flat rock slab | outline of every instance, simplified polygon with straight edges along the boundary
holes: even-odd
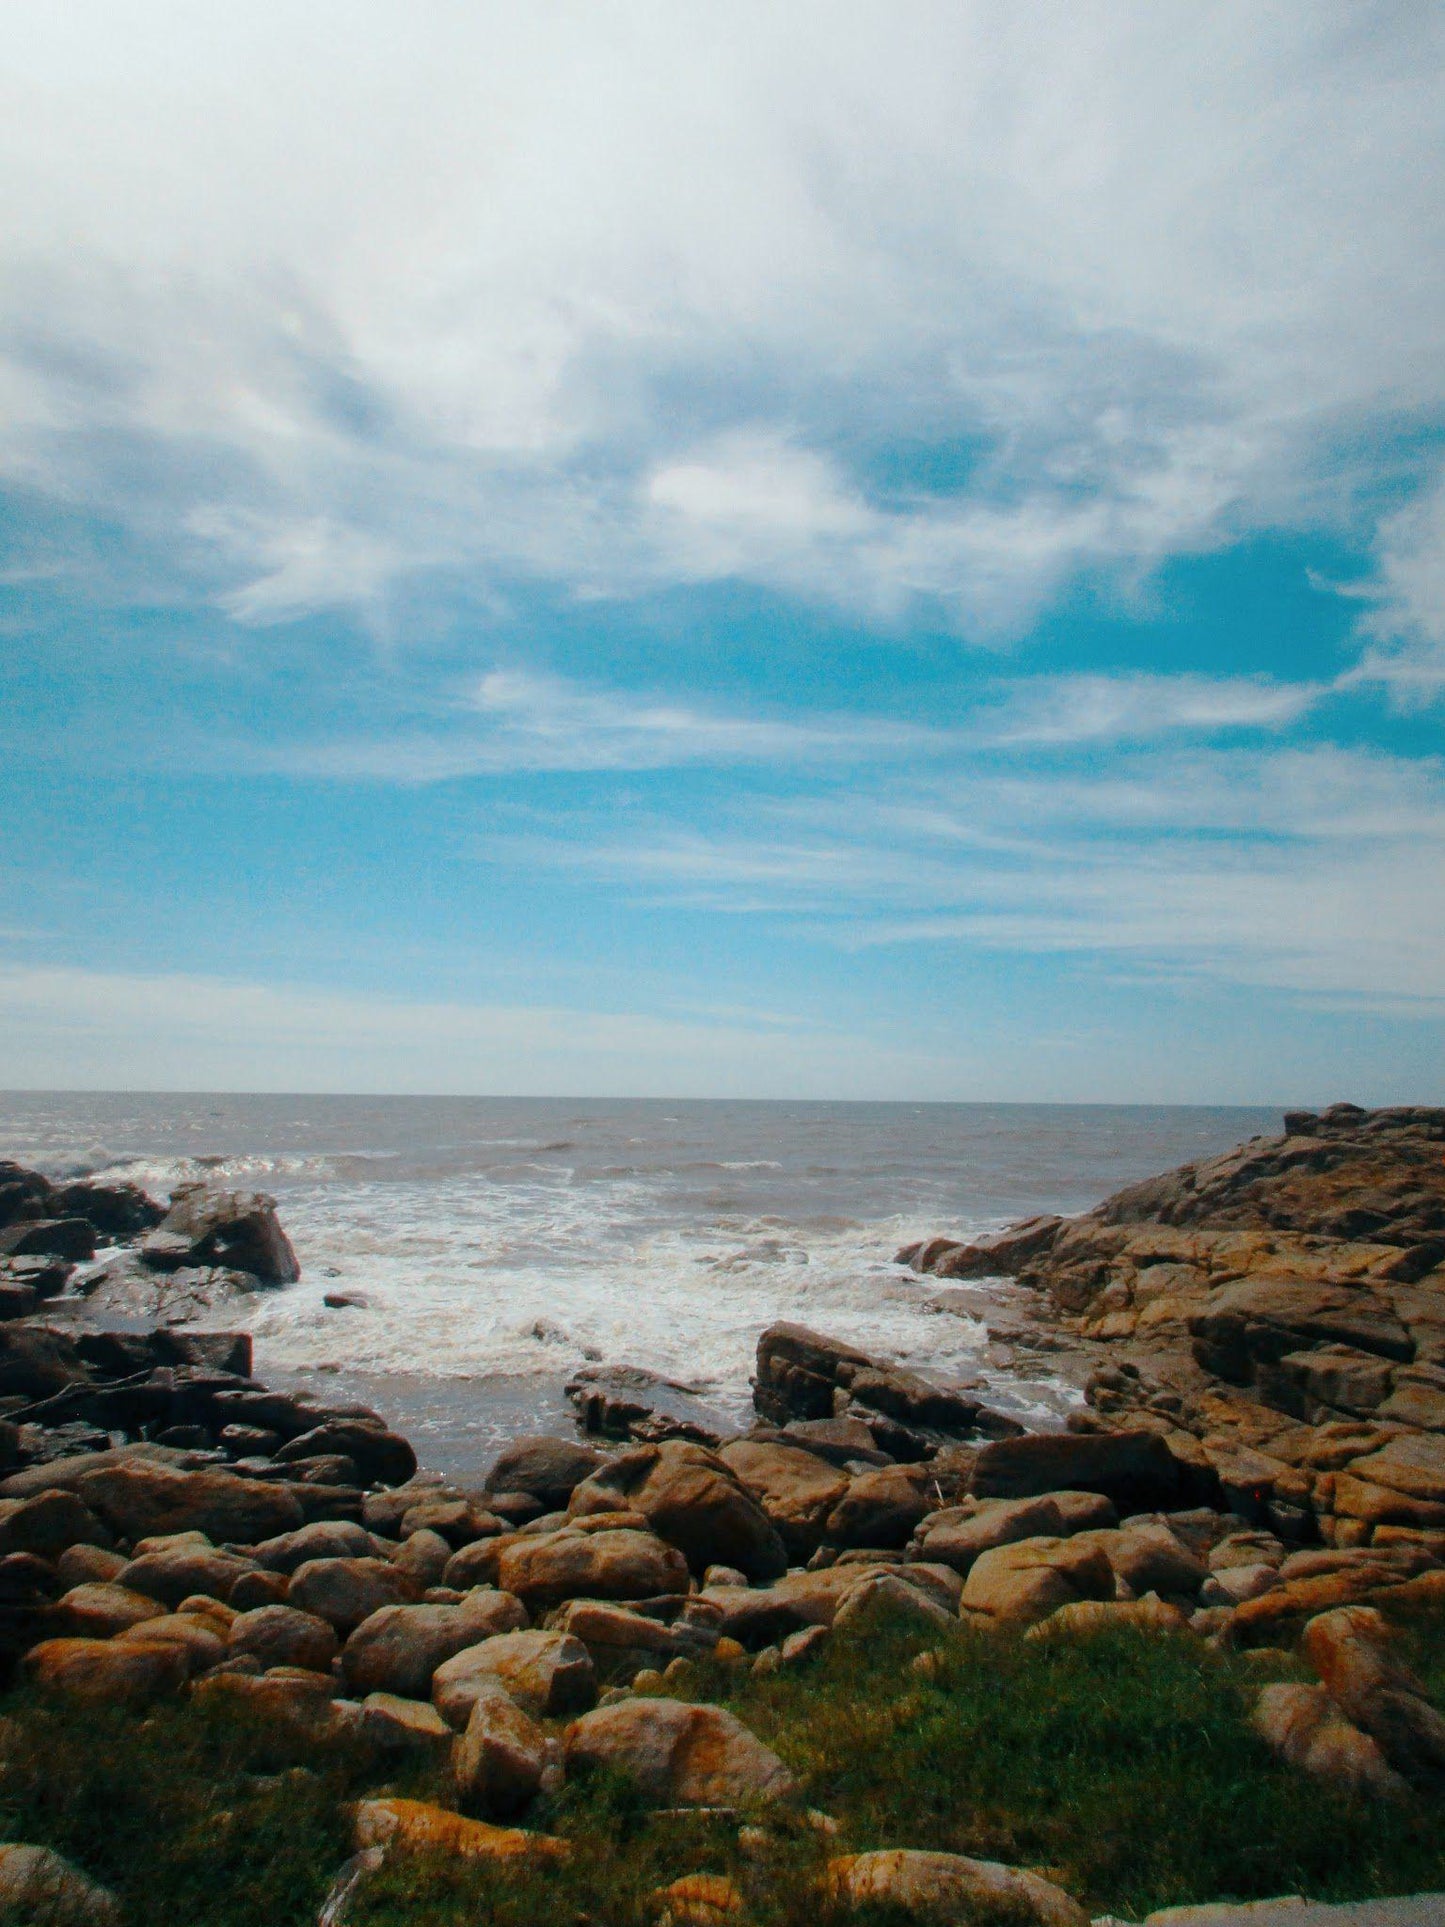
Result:
[[[1445,1893],[1435,1892],[1338,1904],[1319,1903],[1292,1896],[1246,1903],[1222,1902],[1163,1909],[1148,1916],[1144,1927],[1445,1927]]]

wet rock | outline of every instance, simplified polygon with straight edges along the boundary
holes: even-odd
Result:
[[[797,1324],[782,1322],[770,1326],[758,1339],[754,1403],[761,1416],[781,1426],[794,1419],[825,1419],[834,1416],[834,1392],[840,1384],[840,1367],[868,1368],[874,1362],[867,1354]]]
[[[564,1840],[515,1828],[500,1828],[425,1802],[395,1798],[362,1800],[355,1809],[353,1840],[359,1850],[378,1847],[390,1853],[423,1853],[443,1858],[489,1862],[524,1860],[553,1863],[569,1858],[571,1849]]]
[[[164,1209],[138,1186],[129,1182],[101,1182],[87,1179],[73,1181],[56,1186],[53,1193],[55,1205],[60,1215],[72,1215],[87,1220],[95,1230],[111,1240],[126,1240],[136,1238],[160,1223],[165,1215]]]
[[[659,1537],[682,1552],[690,1567],[700,1575],[714,1561],[735,1565],[755,1580],[767,1580],[785,1573],[788,1563],[782,1540],[760,1505],[748,1493],[721,1458],[702,1447],[680,1440],[623,1452],[576,1487],[569,1502],[569,1514],[578,1518],[624,1508],[642,1514]]]
[[[779,1758],[731,1714],[720,1708],[665,1699],[634,1698],[587,1714],[569,1727],[564,1741],[568,1771],[604,1766],[627,1774],[645,1798],[663,1805],[745,1808],[790,1797],[795,1781]]]
[[[836,1857],[828,1863],[826,1886],[832,1903],[848,1910],[887,1909],[889,1917],[919,1923],[919,1927],[951,1927],[962,1919],[1002,1917],[1043,1927],[1088,1927],[1089,1914],[1059,1887],[1030,1871],[947,1853],[902,1849]]]
[[[690,1582],[684,1554],[652,1533],[628,1528],[587,1532],[565,1528],[552,1533],[503,1539],[496,1559],[495,1578],[500,1589],[515,1594],[534,1616],[570,1598],[628,1600],[686,1593]],[[456,1583],[451,1574],[458,1561],[466,1559],[469,1548],[448,1566],[447,1584]]]
[[[478,1590],[456,1605],[413,1604],[384,1606],[362,1621],[347,1641],[342,1656],[342,1672],[349,1691],[357,1695],[384,1690],[417,1700],[428,1697],[437,1667],[453,1656],[494,1636],[516,1630],[525,1623],[525,1612],[517,1599],[503,1592]]]
[[[1056,1216],[1038,1216],[1007,1230],[969,1243],[936,1239],[899,1253],[897,1261],[909,1264],[917,1271],[947,1278],[1012,1277],[1050,1249],[1064,1221]]]
[[[578,1639],[559,1631],[519,1630],[486,1638],[450,1656],[435,1669],[431,1693],[438,1710],[454,1728],[464,1728],[478,1691],[489,1691],[486,1681],[499,1681],[515,1702],[532,1718],[567,1717],[591,1706],[596,1699],[596,1673],[590,1653]]]
[[[139,1639],[102,1639],[77,1637],[46,1640],[30,1650],[23,1663],[28,1677],[41,1687],[89,1703],[139,1705],[180,1691],[190,1673],[186,1647],[172,1641],[145,1642]]]
[[[141,1252],[146,1261],[160,1269],[174,1269],[181,1265],[223,1266],[245,1272],[269,1284],[289,1284],[299,1279],[300,1269],[293,1250],[276,1216],[274,1199],[260,1193],[222,1190],[199,1183],[180,1187],[172,1193],[170,1208],[159,1227],[142,1239]]]
[[[858,1465],[880,1465],[888,1462],[888,1455],[878,1448],[873,1432],[864,1420],[847,1416],[823,1419],[790,1421],[775,1437],[780,1444],[796,1444],[840,1469]]]
[[[54,1218],[20,1222],[0,1231],[0,1254],[8,1256],[47,1256],[75,1262],[84,1262],[93,1257],[95,1250],[95,1230],[84,1218]]]
[[[267,1668],[280,1665],[301,1667],[318,1672],[328,1672],[340,1649],[334,1628],[319,1616],[282,1604],[270,1604],[236,1614],[228,1628],[227,1643],[231,1653],[252,1653]]]
[[[415,1581],[387,1561],[370,1557],[309,1559],[293,1573],[287,1598],[289,1605],[322,1618],[343,1635],[349,1635],[366,1619],[384,1607],[416,1603],[421,1592]]]
[[[48,1847],[23,1844],[0,1845],[0,1913],[17,1921],[29,1920],[47,1927],[119,1927],[122,1912],[114,1895]]]
[[[548,1764],[548,1747],[545,1735],[496,1680],[491,1682],[474,1698],[464,1731],[451,1748],[452,1777],[462,1803],[472,1811],[504,1817],[520,1813],[540,1791]],[[451,1729],[439,1720],[443,1732],[450,1736]]]
[[[1002,1624],[1030,1624],[1079,1599],[1112,1600],[1116,1589],[1113,1571],[1103,1551],[1094,1546],[1080,1546],[1075,1540],[1042,1537],[1000,1546],[981,1555],[969,1572],[961,1599],[964,1614],[977,1613]]]
[[[526,1493],[536,1498],[547,1511],[564,1509],[575,1487],[606,1462],[606,1455],[598,1449],[571,1440],[545,1436],[531,1436],[514,1441],[502,1454],[486,1477],[487,1493]]]

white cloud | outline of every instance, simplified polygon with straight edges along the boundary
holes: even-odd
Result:
[[[1131,579],[1166,554],[1208,546],[1244,529],[1347,517],[1364,424],[1439,413],[1444,211],[1433,157],[1444,101],[1441,27],[1428,9],[1198,6],[955,4],[797,4],[412,7],[399,0],[257,0],[228,14],[155,0],[9,0],[0,27],[1,474],[134,524],[163,551],[189,527],[236,615],[254,622],[382,595],[420,569],[462,570],[488,584],[533,575],[611,594],[729,572],[885,617],[921,597],[970,635],[1009,634],[1080,570]],[[878,476],[877,450],[942,440],[964,452],[941,496]]]
[[[1375,604],[1362,626],[1373,641],[1353,679],[1384,683],[1403,702],[1427,701],[1445,690],[1445,478],[1443,474],[1432,490],[1385,520],[1379,532],[1377,568],[1374,579],[1354,592]]]

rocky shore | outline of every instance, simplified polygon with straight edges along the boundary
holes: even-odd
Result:
[[[1338,1795],[1395,1806],[1436,1798],[1445,1775],[1445,1722],[1400,1655],[1396,1622],[1445,1607],[1445,1110],[1340,1107],[1287,1118],[1285,1134],[1128,1189],[1076,1220],[1036,1219],[981,1244],[934,1237],[899,1260],[937,1278],[1016,1280],[1019,1333],[1068,1347],[1087,1368],[1087,1406],[1062,1433],[1032,1434],[973,1395],[793,1324],[759,1336],[753,1427],[728,1438],[662,1410],[641,1380],[592,1373],[572,1387],[581,1436],[516,1439],[474,1489],[419,1469],[414,1449],[375,1412],[258,1384],[245,1333],[190,1330],[165,1318],[295,1280],[297,1262],[267,1197],[192,1185],[162,1207],[129,1186],[64,1185],[0,1166],[0,1659],[19,1694],[138,1715],[182,1696],[316,1744],[359,1747],[387,1778],[410,1760],[441,1776],[445,1798],[415,1799],[382,1789],[354,1804],[354,1849],[320,1918],[338,1927],[383,1869],[409,1853],[534,1870],[568,1862],[576,1846],[535,1822],[571,1783],[618,1773],[658,1812],[723,1812],[745,1831],[798,1815],[824,1844],[837,1822],[811,1805],[809,1779],[721,1704],[694,1696],[700,1679],[806,1677],[832,1642],[881,1625],[907,1630],[920,1680],[944,1668],[960,1630],[1049,1641],[1119,1633],[1297,1658],[1258,1691],[1253,1723],[1278,1760]],[[883,1904],[899,1919],[948,1922],[980,1910],[1071,1927],[1089,1916],[1054,1880],[991,1860],[901,1847],[822,1854],[818,1903],[836,1919]],[[116,1921],[116,1899],[45,1847],[0,1846],[0,1909],[43,1893],[56,1921]],[[656,1903],[673,1924],[742,1920],[745,1898],[731,1876],[693,1873]],[[157,1324],[78,1319],[73,1278],[100,1250],[97,1293],[170,1307]]]

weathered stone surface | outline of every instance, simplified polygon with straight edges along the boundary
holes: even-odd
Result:
[[[1114,1627],[1125,1626],[1147,1633],[1173,1633],[1187,1631],[1190,1620],[1180,1608],[1151,1593],[1134,1600],[1081,1600],[1059,1607],[1045,1619],[1031,1626],[1025,1636],[1030,1639],[1061,1635],[1084,1636]]]
[[[796,1324],[781,1321],[768,1328],[758,1339],[754,1402],[759,1414],[779,1425],[793,1419],[822,1419],[832,1417],[840,1367],[868,1368],[874,1361],[865,1353]]]
[[[29,1920],[47,1927],[120,1927],[120,1906],[112,1892],[90,1879],[73,1864],[47,1847],[23,1844],[0,1845],[0,1913],[19,1921]]]
[[[1298,1349],[1300,1339],[1344,1347],[1407,1363],[1414,1357],[1414,1342],[1383,1294],[1359,1287],[1341,1287],[1265,1275],[1250,1276],[1212,1292],[1204,1308],[1189,1320],[1199,1360],[1208,1369],[1232,1383],[1250,1384],[1261,1366],[1273,1366]]]
[[[192,1529],[201,1531],[214,1542],[252,1543],[299,1526],[303,1520],[302,1508],[288,1485],[244,1478],[219,1470],[186,1471],[137,1457],[77,1474],[77,1490],[84,1503],[118,1536],[134,1541],[148,1536]]]
[[[826,1541],[837,1546],[894,1549],[905,1545],[933,1503],[923,1472],[907,1466],[890,1466],[871,1470],[855,1477],[826,1520]]]
[[[890,1917],[919,1923],[919,1927],[953,1927],[961,1920],[998,1915],[1044,1927],[1088,1927],[1089,1915],[1060,1887],[1026,1870],[945,1853],[900,1849],[836,1857],[828,1863],[826,1886],[831,1899],[849,1910],[867,1907],[887,1909]]]
[[[272,1604],[236,1614],[227,1631],[227,1642],[231,1651],[255,1654],[265,1667],[285,1665],[302,1667],[319,1672],[328,1672],[340,1649],[334,1628],[324,1618],[288,1605]]]
[[[194,1678],[226,1658],[226,1640],[215,1628],[204,1623],[195,1615],[165,1614],[117,1634],[115,1644],[133,1642],[173,1644],[185,1653],[188,1676]]]
[[[88,1544],[108,1548],[112,1542],[110,1533],[73,1492],[55,1488],[28,1499],[0,1500],[0,1557],[16,1551],[32,1552],[51,1561],[74,1544]]]
[[[1409,1791],[1406,1782],[1392,1770],[1376,1741],[1354,1725],[1322,1686],[1279,1682],[1263,1689],[1252,1717],[1255,1729],[1274,1752],[1289,1765],[1343,1792],[1399,1799]]]
[[[682,1552],[651,1533],[630,1529],[585,1532],[564,1528],[554,1533],[514,1537],[504,1542],[496,1563],[496,1581],[500,1588],[517,1596],[534,1616],[569,1598],[638,1599],[687,1592],[689,1583],[688,1563]],[[454,1583],[450,1565],[447,1583]]]
[[[409,1533],[393,1560],[398,1569],[406,1573],[425,1589],[442,1585],[453,1551],[448,1541],[435,1531],[424,1528]]]
[[[977,1613],[1005,1624],[1030,1624],[1079,1599],[1109,1600],[1115,1596],[1115,1577],[1106,1555],[1097,1546],[1079,1545],[1076,1540],[1042,1537],[997,1547],[981,1555],[968,1573],[961,1601],[964,1614]]]
[[[354,1813],[353,1840],[359,1850],[377,1847],[393,1852],[423,1853],[468,1860],[504,1862],[523,1859],[554,1863],[570,1857],[570,1848],[564,1840],[515,1828],[500,1828],[425,1802],[396,1798],[359,1801]]]
[[[94,1227],[85,1219],[74,1217],[30,1220],[17,1223],[0,1231],[0,1253],[9,1256],[51,1256],[80,1263],[93,1257],[96,1243]]]
[[[1162,1524],[1146,1524],[1108,1531],[1079,1533],[1071,1542],[1078,1547],[1097,1547],[1106,1557],[1124,1594],[1138,1597],[1148,1592],[1194,1597],[1208,1578],[1208,1568]]]
[[[117,1583],[81,1583],[64,1594],[59,1603],[67,1628],[78,1637],[105,1639],[143,1621],[159,1617],[165,1612],[165,1606],[152,1596],[133,1592]]]
[[[1032,1435],[989,1443],[979,1451],[970,1484],[971,1493],[978,1498],[1022,1498],[1054,1493],[1062,1488],[1080,1489],[1108,1496],[1125,1513],[1172,1509],[1182,1501],[1180,1468],[1161,1439],[1149,1432],[1095,1435],[1071,1434]]]
[[[740,1888],[727,1876],[695,1873],[680,1877],[654,1892],[652,1898],[658,1910],[658,1927],[728,1927],[744,1913],[744,1901]]]
[[[1325,1688],[1344,1714],[1377,1743],[1392,1767],[1408,1779],[1429,1779],[1445,1773],[1445,1719],[1430,1703],[1419,1680],[1409,1671],[1395,1648],[1390,1627],[1378,1611],[1366,1606],[1333,1610],[1310,1621],[1303,1630],[1301,1652],[1318,1673]]]
[[[778,1532],[789,1556],[804,1561],[822,1543],[828,1514],[842,1500],[849,1487],[848,1475],[819,1455],[800,1446],[740,1439],[722,1445],[717,1455],[762,1508]],[[858,1423],[857,1429],[870,1439],[865,1427]]]
[[[173,1609],[190,1594],[204,1594],[226,1602],[237,1579],[254,1568],[249,1560],[208,1546],[179,1546],[144,1554],[128,1563],[119,1575],[117,1583],[133,1591],[150,1595]]]
[[[190,1671],[186,1647],[170,1640],[148,1644],[139,1639],[99,1639],[79,1637],[47,1640],[31,1649],[23,1662],[28,1676],[42,1687],[76,1699],[95,1703],[137,1705],[180,1691]]]
[[[193,1683],[192,1698],[199,1701],[242,1708],[289,1734],[311,1738],[338,1730],[333,1710],[334,1684],[328,1677],[297,1668],[288,1672],[274,1671],[260,1677],[229,1670],[216,1671]]]
[[[516,1597],[500,1591],[480,1590],[468,1594],[459,1605],[399,1604],[383,1606],[359,1624],[348,1639],[342,1654],[342,1672],[349,1691],[357,1695],[382,1690],[414,1699],[427,1698],[437,1668],[454,1655],[489,1638],[518,1629],[525,1624],[525,1611]]]
[[[548,1511],[565,1508],[575,1487],[606,1462],[606,1455],[599,1450],[572,1440],[540,1435],[519,1439],[510,1444],[487,1474],[487,1493],[522,1492],[535,1496]]]
[[[65,1592],[86,1583],[113,1583],[129,1562],[126,1556],[96,1545],[76,1544],[67,1548],[55,1561],[56,1578],[61,1591]]]
[[[377,1551],[368,1532],[358,1522],[323,1519],[256,1544],[251,1555],[257,1564],[275,1572],[292,1575],[304,1564],[315,1559],[373,1557]]]
[[[436,1668],[432,1681],[432,1698],[440,1713],[458,1730],[464,1727],[479,1691],[490,1691],[485,1682],[496,1679],[530,1718],[567,1717],[591,1707],[596,1697],[596,1673],[590,1653],[579,1640],[561,1631],[521,1630],[485,1638],[448,1658]]]
[[[478,1685],[463,1732],[453,1743],[451,1758],[452,1777],[461,1801],[471,1811],[504,1817],[520,1813],[538,1793],[549,1761],[545,1734],[495,1679]],[[449,1736],[451,1729],[443,1723],[443,1729]]]
[[[721,1708],[666,1699],[637,1698],[599,1709],[574,1722],[565,1735],[567,1769],[607,1766],[627,1774],[645,1797],[657,1803],[676,1806],[747,1807],[788,1797],[794,1790],[794,1779],[780,1759],[735,1717]]]
[[[897,1253],[897,1262],[907,1263],[919,1272],[950,1278],[1013,1276],[1050,1249],[1064,1221],[1056,1216],[1040,1216],[1026,1220],[1008,1230],[970,1242],[954,1242],[938,1238]]]
[[[1024,1499],[971,1501],[960,1507],[946,1509],[924,1518],[919,1528],[918,1543],[920,1557],[948,1566],[965,1576],[981,1554],[1001,1545],[1043,1536],[1065,1537],[1064,1518],[1053,1494]]]
[[[453,1736],[451,1730],[430,1703],[378,1690],[369,1694],[363,1702],[359,1729],[361,1737],[380,1752],[418,1752],[440,1755],[450,1750]]]
[[[289,1284],[300,1278],[300,1269],[293,1250],[275,1214],[275,1200],[261,1193],[221,1190],[202,1183],[184,1185],[172,1193],[170,1208],[158,1228],[142,1239],[141,1252],[146,1261],[161,1269],[174,1269],[182,1265],[221,1266],[245,1272],[269,1284]]]
[[[310,1430],[287,1441],[274,1455],[279,1464],[298,1463],[322,1457],[343,1457],[353,1461],[363,1482],[397,1485],[409,1480],[417,1469],[416,1455],[409,1442],[373,1418],[333,1413]]]
[[[501,1519],[474,1500],[459,1497],[422,1499],[403,1515],[399,1527],[404,1538],[425,1530],[439,1535],[453,1551],[482,1538],[499,1535],[505,1528]]]
[[[88,1380],[85,1368],[71,1341],[60,1334],[32,1326],[0,1325],[0,1396],[21,1396],[33,1400],[46,1398]],[[6,1492],[14,1490],[7,1483]]]
[[[307,1561],[292,1575],[286,1603],[328,1621],[343,1637],[353,1632],[363,1621],[383,1607],[416,1603],[420,1591],[414,1580],[387,1561],[374,1558],[329,1558]]]
[[[878,1610],[919,1621],[929,1626],[950,1627],[956,1623],[958,1613],[949,1609],[930,1594],[907,1582],[898,1572],[875,1573],[847,1592],[839,1602],[832,1621],[833,1628],[843,1629]],[[814,1626],[806,1630],[816,1634],[826,1629]],[[791,1639],[802,1638],[804,1634],[794,1634]]]
[[[549,1627],[580,1640],[597,1659],[661,1665],[673,1658],[708,1652],[716,1645],[721,1616],[693,1603],[671,1625],[610,1602],[579,1600],[568,1604],[549,1617]],[[700,1624],[692,1614],[708,1612],[706,1624]]]
[[[578,1518],[623,1508],[642,1514],[659,1536],[682,1552],[689,1566],[700,1575],[711,1562],[731,1563],[755,1580],[767,1581],[787,1571],[787,1556],[778,1533],[763,1510],[718,1455],[690,1442],[678,1440],[637,1448],[618,1455],[576,1487],[569,1501],[569,1514]]]

